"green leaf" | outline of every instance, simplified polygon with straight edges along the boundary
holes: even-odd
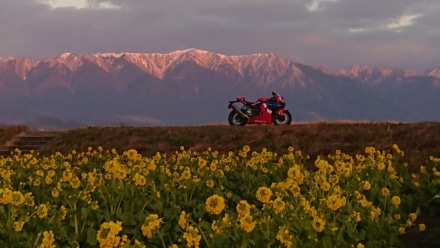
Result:
[[[366,232],[363,228],[359,233],[358,237],[360,241],[361,240],[364,240],[366,236]]]
[[[180,212],[178,208],[179,207],[175,207],[173,208],[167,208],[163,210],[163,214],[165,219],[172,219],[170,220],[178,219],[178,217],[180,213]]]
[[[346,233],[348,236],[349,237],[354,240],[358,239],[358,234],[359,236],[357,229],[353,229],[353,224],[349,223],[346,223],[347,229]]]
[[[211,225],[210,223],[206,221],[201,221],[203,222],[198,223],[198,227],[204,231],[205,233],[205,230],[208,236],[209,234],[211,229]]]
[[[322,246],[324,248],[331,248],[336,247],[333,244],[332,240],[333,240],[331,236],[327,234],[324,234],[321,240]]]
[[[121,221],[125,224],[123,225],[136,225],[136,220],[133,214],[129,212],[125,212],[123,213],[119,216]]]
[[[149,207],[156,213],[161,213],[159,212],[163,211],[163,205],[162,201],[161,201],[154,197],[150,202]]]
[[[210,245],[211,248],[220,248],[229,247],[233,247],[232,243],[231,242],[231,236],[229,235],[219,235],[221,236],[216,236],[212,241]]]
[[[90,227],[87,232],[87,243],[92,246],[97,244],[97,231],[92,227]]]
[[[77,241],[73,241],[72,243],[71,241],[69,248],[80,248],[80,246],[78,242]]]
[[[87,208],[83,207],[82,209],[81,207],[81,220],[85,220],[86,219],[89,212],[90,211],[89,208]]]

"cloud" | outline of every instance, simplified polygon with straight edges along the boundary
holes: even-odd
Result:
[[[312,0],[312,2],[308,4],[307,5],[307,9],[312,12],[313,12],[325,9],[326,5],[329,3],[335,3],[339,1],[340,0]]]
[[[196,48],[213,51],[227,55],[238,55],[264,52],[273,53],[288,59],[306,64],[327,66],[336,69],[354,64],[377,65],[391,67],[418,69],[431,68],[437,63],[440,67],[440,14],[440,1],[436,0],[255,0],[183,0],[4,0],[0,0],[0,57],[12,56],[19,57],[47,58],[67,52],[80,54],[106,52],[144,52],[148,53],[159,52],[164,53],[179,49]]]
[[[359,33],[372,31],[383,30],[394,30],[399,32],[403,28],[411,26],[415,24],[415,19],[424,15],[420,14],[404,14],[397,18],[390,18],[389,20],[385,20],[385,24],[380,24],[377,26],[375,26],[367,28],[348,28],[349,32],[354,33]]]
[[[94,9],[118,9],[120,6],[114,3],[107,1],[101,1],[97,2],[88,0],[73,0],[75,1],[69,0],[40,0],[40,3],[45,4],[49,6],[53,9],[60,8],[67,8],[72,7],[78,9],[85,9],[89,8]]]
[[[386,26],[386,28],[391,29],[397,29],[413,25],[414,21],[416,18],[421,16],[421,14],[404,14],[401,16],[396,20],[391,20]]]
[[[73,1],[65,0],[41,0],[41,3],[49,5],[52,8],[72,7],[79,9],[90,7],[87,0],[77,0]]]

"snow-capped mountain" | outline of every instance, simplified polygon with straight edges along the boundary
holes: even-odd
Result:
[[[236,56],[230,56],[194,49],[187,49],[164,54],[156,53],[113,53],[80,55],[69,53],[41,60],[22,58],[0,58],[0,123],[25,123],[40,118],[53,117],[78,123],[101,125],[125,124],[130,125],[193,125],[220,122],[225,122],[228,114],[227,101],[232,100],[237,96],[244,96],[251,100],[259,96],[269,96],[272,90],[280,92],[288,102],[287,106],[293,113],[295,121],[330,120],[382,120],[405,121],[439,120],[440,114],[436,106],[440,106],[440,68],[430,70],[425,73],[379,68],[373,68],[356,65],[343,70],[333,71],[327,68],[306,65],[288,60],[274,54],[256,54]]]

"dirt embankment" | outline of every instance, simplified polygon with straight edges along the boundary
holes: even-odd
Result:
[[[105,149],[115,149],[120,152],[130,149],[135,149],[145,155],[152,155],[156,152],[173,153],[181,146],[196,151],[202,151],[210,147],[221,152],[235,151],[248,144],[252,149],[259,151],[264,147],[278,153],[284,153],[290,145],[315,159],[317,155],[326,155],[334,152],[338,149],[351,155],[364,152],[365,147],[372,146],[380,150],[390,151],[393,144],[397,144],[405,153],[405,157],[411,168],[415,168],[426,161],[431,156],[440,156],[440,122],[400,123],[381,122],[371,123],[316,122],[312,123],[295,124],[288,126],[276,126],[270,125],[235,127],[218,125],[206,126],[166,127],[95,127],[69,130],[63,133],[41,148],[40,153],[49,153],[57,151],[67,153],[73,150],[84,151],[90,146],[94,148],[101,146]]]

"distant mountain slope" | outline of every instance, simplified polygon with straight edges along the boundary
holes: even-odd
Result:
[[[437,109],[440,104],[440,68],[429,70],[425,73],[357,66],[335,72],[327,68],[316,67],[293,62],[273,54],[257,54],[238,56],[228,56],[195,49],[187,49],[164,54],[126,53],[116,54],[112,53],[79,55],[68,53],[42,60],[10,58],[0,58],[0,123],[36,123],[43,128],[42,120],[57,118],[62,123],[73,123],[85,125],[197,125],[210,123],[225,122],[228,112],[227,101],[239,96],[244,96],[251,100],[259,96],[268,96],[271,91],[279,91],[285,98],[296,121],[329,120],[372,120],[415,121],[440,120],[440,113]]]

